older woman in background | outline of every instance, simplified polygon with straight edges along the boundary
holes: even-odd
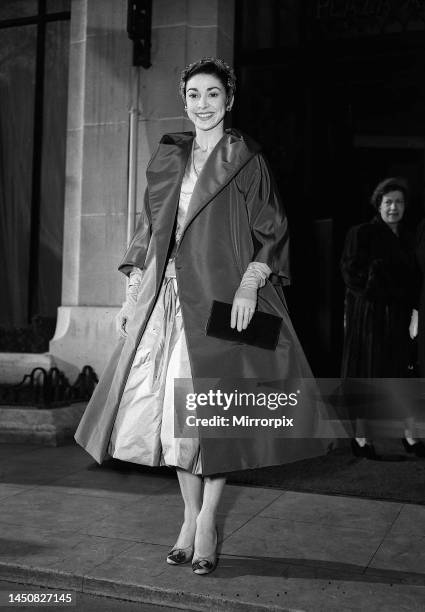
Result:
[[[408,185],[402,178],[387,178],[378,184],[372,196],[371,202],[377,213],[371,221],[351,228],[347,236],[341,262],[341,269],[346,287],[345,312],[345,335],[342,364],[342,378],[403,378],[408,375],[409,357],[409,325],[416,292],[416,270],[413,235],[402,225],[408,198]],[[356,425],[356,438],[351,442],[354,455],[373,459],[377,458],[373,444],[368,439],[364,420],[369,415],[358,413]],[[413,437],[413,419],[407,419],[402,443],[406,451],[425,457],[425,446]]]

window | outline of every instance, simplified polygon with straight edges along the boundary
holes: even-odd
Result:
[[[70,0],[2,0],[0,7],[0,257],[2,263],[0,270],[0,330],[10,330],[27,326],[35,315],[50,321],[53,326],[60,303],[61,284],[66,135],[70,7]],[[0,350],[12,350],[9,346],[2,346],[2,337],[0,333]]]

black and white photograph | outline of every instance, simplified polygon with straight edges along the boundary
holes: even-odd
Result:
[[[222,612],[418,612],[425,609],[425,114],[425,0],[0,0],[0,610],[69,609],[79,612],[163,612],[179,610]]]

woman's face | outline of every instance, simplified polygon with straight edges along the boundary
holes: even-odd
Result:
[[[385,194],[382,199],[379,210],[382,220],[389,225],[393,225],[399,223],[404,215],[405,207],[405,201],[403,193],[399,190],[395,190]]]
[[[189,118],[198,130],[209,131],[222,124],[226,111],[226,92],[222,83],[215,75],[199,73],[190,78],[186,85],[186,99],[187,113]]]

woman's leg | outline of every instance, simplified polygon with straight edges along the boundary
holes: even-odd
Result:
[[[206,477],[204,479],[204,488],[202,506],[197,518],[197,524],[195,542],[195,555],[196,559],[208,557],[215,553],[216,545],[216,517],[219,504],[226,480],[225,477]]]
[[[405,422],[404,437],[409,445],[413,445],[417,443],[417,439],[415,437],[414,432],[416,428],[415,425],[415,421],[414,417],[409,417],[405,419]]]
[[[201,508],[202,492],[202,479],[201,477],[179,468],[176,468],[180,488],[184,503],[184,521],[179,535],[174,548],[186,548],[194,544],[196,529],[196,521]]]
[[[365,446],[368,442],[366,431],[366,425],[365,420],[361,418],[357,418],[355,424],[355,438],[360,447],[361,447]]]
[[[405,419],[404,437],[402,440],[403,446],[408,453],[413,453],[418,457],[425,458],[425,444],[420,440],[415,437],[416,426],[414,417],[409,417]]]
[[[355,423],[355,437],[351,444],[352,451],[355,456],[360,457],[364,457],[368,459],[378,459],[372,442],[367,434],[368,427],[366,419],[361,418],[356,418]]]

